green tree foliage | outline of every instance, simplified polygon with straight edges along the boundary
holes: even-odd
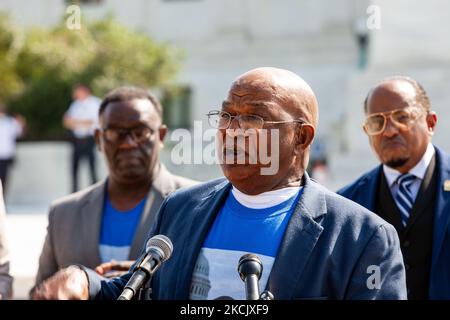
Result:
[[[9,18],[4,14],[0,12],[0,102],[18,93],[24,88],[21,80],[17,73],[15,68],[18,51],[18,47],[20,42],[21,36],[18,30],[14,29]]]
[[[2,98],[7,98],[11,110],[23,114],[28,120],[27,139],[60,139],[64,137],[64,131],[62,127],[62,118],[71,101],[71,87],[77,83],[85,83],[93,89],[94,94],[101,97],[108,91],[120,85],[135,85],[147,88],[166,85],[172,80],[179,66],[180,52],[168,45],[156,43],[144,34],[129,30],[109,17],[95,22],[83,22],[81,30],[69,30],[64,23],[51,29],[32,28],[27,30],[22,44],[11,63],[9,76],[12,80],[0,75],[0,86],[6,83],[14,84],[14,88],[6,88]],[[12,44],[15,36],[11,32],[5,36],[0,22],[0,56],[3,46],[8,47],[8,38]],[[2,51],[8,53],[11,49]]]

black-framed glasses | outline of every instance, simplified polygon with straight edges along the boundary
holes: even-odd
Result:
[[[151,128],[145,125],[138,125],[140,126],[125,129],[125,128],[108,127],[100,129],[103,133],[105,139],[112,143],[117,143],[123,141],[129,134],[135,142],[140,143],[151,139],[155,131]]]
[[[421,116],[425,114],[419,107],[413,106],[404,108],[400,108],[387,112],[377,113],[369,115],[363,123],[363,127],[366,133],[371,136],[381,134],[385,130],[387,123],[388,116],[392,122],[397,128],[405,130],[409,129]]]
[[[270,124],[274,124],[299,123],[304,124],[307,122],[302,119],[287,120],[279,121],[269,121],[265,120],[261,117],[256,115],[238,115],[234,116],[227,112],[218,110],[214,110],[207,113],[209,125],[214,128],[219,129],[228,129],[233,119],[236,119],[240,128],[245,130],[250,129],[262,129],[265,123]]]

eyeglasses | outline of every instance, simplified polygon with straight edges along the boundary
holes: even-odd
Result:
[[[280,121],[265,121],[262,117],[255,115],[238,115],[234,116],[227,112],[215,110],[211,111],[207,114],[210,126],[217,129],[228,129],[233,119],[237,120],[240,128],[245,130],[250,129],[262,129],[265,123],[272,124],[279,124],[292,123],[296,122],[304,124],[307,122],[305,120],[299,119]]]
[[[127,129],[123,128],[116,128],[112,127],[100,129],[103,133],[106,140],[112,143],[117,143],[123,141],[127,135],[131,135],[131,136],[135,142],[140,143],[150,139],[153,136],[154,130],[149,127],[145,125],[140,125],[140,126],[132,128]]]
[[[406,130],[410,128],[421,116],[425,114],[422,110],[417,107],[407,107],[393,110],[389,112],[385,112],[372,114],[366,118],[365,122],[363,123],[363,127],[366,133],[371,136],[380,134],[385,130],[387,122],[387,118],[389,117],[394,125],[399,129]]]

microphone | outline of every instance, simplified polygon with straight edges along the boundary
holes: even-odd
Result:
[[[260,260],[257,255],[253,254],[245,254],[239,259],[238,268],[238,272],[241,278],[245,282],[246,298],[248,300],[260,300],[259,280],[261,276],[263,270],[263,266]]]
[[[158,270],[162,263],[168,260],[171,256],[173,249],[172,241],[167,237],[163,235],[155,235],[147,241],[145,253],[140,257],[139,261],[134,268],[133,273],[131,277],[125,286],[118,300],[131,300],[142,286],[149,281],[154,273]]]

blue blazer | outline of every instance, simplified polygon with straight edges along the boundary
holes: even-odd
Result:
[[[328,190],[314,182],[305,173],[304,180],[304,189],[287,227],[267,283],[266,289],[271,291],[277,299],[406,299],[406,287],[405,272],[397,234],[393,226],[363,207]],[[153,299],[188,299],[194,266],[205,239],[231,188],[231,184],[226,179],[218,179],[191,188],[178,190],[170,195],[161,206],[157,220],[149,236],[164,234],[172,240],[174,249],[172,256],[159,270],[152,279]],[[130,276],[130,272],[120,278],[109,280],[102,279],[91,270],[85,269],[89,278],[89,288],[90,298],[105,299],[116,299]],[[373,282],[374,275],[380,281]]]
[[[435,208],[431,274],[430,273],[429,295],[430,299],[450,299],[450,227],[449,223],[450,219],[450,191],[444,189],[444,182],[450,183],[450,156],[435,146],[436,156],[437,184],[436,204]],[[354,182],[338,191],[339,194],[358,203],[371,211],[375,211],[375,204],[380,175],[382,170],[382,164],[362,176]]]

